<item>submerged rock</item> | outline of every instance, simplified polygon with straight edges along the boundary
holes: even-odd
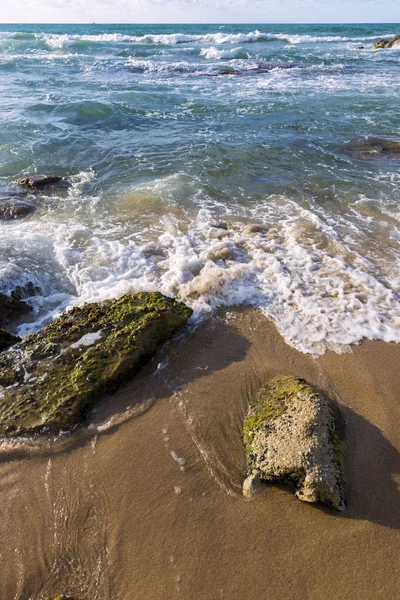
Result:
[[[379,159],[386,157],[393,159],[400,159],[400,142],[398,141],[378,138],[370,138],[368,139],[360,140],[352,143],[347,146],[346,151],[356,158]]]
[[[239,76],[244,76],[262,74],[269,73],[274,70],[287,70],[292,69],[297,67],[301,68],[300,66],[292,63],[286,64],[279,63],[273,64],[268,64],[262,63],[256,67],[240,69],[229,68],[222,70],[217,73],[205,73],[201,76],[213,77],[224,76],[228,75]]]
[[[249,476],[244,483],[243,492],[248,496],[254,491],[258,479],[270,482],[290,483],[294,486],[296,496],[301,500],[308,502],[321,502],[336,510],[343,510],[345,506],[345,498],[343,472],[343,446],[337,433],[339,409],[324,397],[315,391],[302,379],[288,376],[273,380],[260,390],[251,403],[244,425],[244,437],[248,462]]]
[[[36,211],[36,206],[30,202],[25,201],[18,198],[16,199],[2,198],[0,201],[0,219],[5,220],[21,219],[32,213]]]
[[[138,370],[147,358],[152,355],[163,340],[178,327],[186,322],[192,313],[191,308],[157,293],[141,293],[134,295],[126,295],[119,299],[76,307],[37,333],[31,334],[0,356],[0,435],[15,435],[42,431],[55,432],[69,429],[81,421],[86,412],[105,394],[115,390]]]
[[[20,337],[13,334],[8,331],[1,329],[0,330],[0,352],[2,352],[6,350],[17,343],[21,341]]]
[[[10,297],[4,294],[0,293],[0,327],[6,325],[20,316],[20,315],[25,314],[31,311],[31,307],[25,303],[18,299]]]
[[[393,37],[393,38],[389,40],[383,39],[380,40],[373,45],[374,49],[391,48],[396,47],[400,47],[400,34]]]
[[[61,182],[65,179],[61,176],[36,175],[34,176],[29,176],[17,179],[15,182],[18,185],[26,187],[30,189],[35,189],[50,185],[56,184]]]

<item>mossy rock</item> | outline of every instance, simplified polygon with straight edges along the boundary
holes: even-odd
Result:
[[[314,389],[303,379],[290,376],[273,379],[260,389],[251,401],[248,413],[243,425],[243,432],[248,464],[248,476],[243,487],[245,495],[250,495],[255,488],[254,484],[257,480],[281,483],[290,483],[294,486],[296,495],[299,499],[309,502],[321,502],[336,510],[343,510],[345,506],[344,475],[344,446],[339,435],[341,417],[339,407]]]
[[[0,434],[12,436],[45,431],[50,433],[69,429],[80,422],[90,408],[105,394],[112,392],[130,378],[155,351],[162,341],[178,327],[184,324],[192,314],[191,308],[157,293],[140,293],[135,295],[126,295],[121,298],[77,307],[62,316],[40,331],[26,337],[19,343],[0,355]]]

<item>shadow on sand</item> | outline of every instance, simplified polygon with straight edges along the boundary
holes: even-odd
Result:
[[[59,438],[12,441],[7,449],[1,451],[0,462],[7,462],[37,455],[46,456],[75,449],[84,445],[96,435],[109,435],[129,420],[146,412],[160,398],[169,398],[187,384],[244,360],[250,348],[250,342],[233,327],[226,326],[226,322],[217,316],[203,323],[195,330],[184,330],[165,344],[154,357],[131,381],[110,397],[104,398],[86,421],[91,423]],[[379,428],[351,409],[340,403],[345,422],[345,440],[347,448],[346,471],[348,505],[344,513],[329,513],[337,518],[365,520],[396,529],[400,529],[400,453],[390,442]],[[214,429],[222,432],[224,416],[214,409],[212,419]],[[244,414],[246,407],[241,405],[239,412]],[[238,472],[239,482],[242,465],[238,465]],[[241,457],[235,452],[235,460]],[[243,465],[245,464],[243,449]]]
[[[343,518],[368,520],[391,528],[400,529],[400,453],[385,437],[381,430],[351,409],[346,407],[342,407],[346,421],[346,441],[348,452],[346,467],[348,506],[343,514]]]

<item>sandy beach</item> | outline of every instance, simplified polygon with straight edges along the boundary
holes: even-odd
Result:
[[[64,593],[83,600],[156,600],[177,598],[196,600],[265,598],[269,600],[334,598],[353,599],[397,598],[400,581],[397,556],[400,544],[400,462],[399,345],[369,340],[341,355],[329,352],[318,358],[299,353],[284,342],[272,322],[255,309],[226,310],[168,343],[131,383],[101,403],[87,428],[58,440],[3,444],[0,460],[1,556],[0,597],[5,599],[38,600],[43,596]],[[346,421],[345,439],[348,450],[346,465],[348,508],[340,514],[297,501],[290,489],[269,484],[252,500],[243,499],[241,488],[246,469],[241,430],[250,395],[268,378],[288,373],[301,376],[339,401]]]

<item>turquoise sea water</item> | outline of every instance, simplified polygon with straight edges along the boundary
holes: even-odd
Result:
[[[19,192],[12,183],[16,177],[37,173],[69,175],[71,187],[28,195],[39,209],[25,220],[0,223],[0,291],[10,293],[15,287],[35,283],[25,293],[34,310],[31,323],[20,328],[21,334],[41,325],[68,306],[133,291],[157,289],[188,302],[201,317],[221,305],[254,304],[271,316],[288,342],[303,351],[318,353],[329,347],[337,350],[364,337],[400,341],[399,276],[399,218],[400,154],[388,151],[382,140],[400,141],[400,49],[373,51],[374,41],[400,33],[400,25],[252,25],[0,25],[0,184],[2,196]]]

